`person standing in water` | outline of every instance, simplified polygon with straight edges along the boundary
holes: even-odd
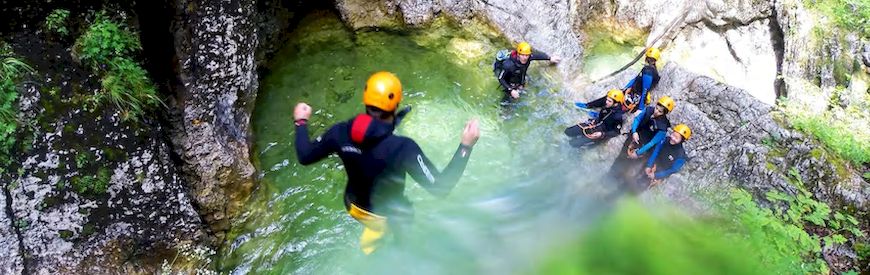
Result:
[[[495,74],[504,93],[504,101],[509,101],[518,99],[521,93],[525,88],[527,82],[526,77],[530,63],[534,60],[547,60],[553,63],[559,63],[559,57],[551,57],[545,53],[538,51],[533,51],[529,43],[525,42],[520,42],[515,50],[503,57],[497,57],[496,61],[494,65]]]
[[[304,103],[298,103],[294,111],[296,129],[295,146],[298,159],[301,164],[308,165],[319,161],[336,152],[343,162],[348,177],[344,198],[344,203],[348,214],[363,224],[364,229],[360,239],[361,248],[365,254],[370,254],[378,248],[384,235],[409,222],[413,215],[412,205],[404,194],[406,173],[408,174],[426,190],[437,197],[444,197],[453,189],[465,169],[473,147],[480,136],[477,119],[469,120],[461,134],[461,141],[452,158],[443,171],[439,171],[426,156],[414,140],[392,133],[405,112],[396,113],[398,106],[402,99],[402,87],[398,78],[390,72],[377,72],[368,79],[363,94],[364,112],[349,120],[335,124],[324,134],[313,141],[309,141],[307,123],[311,113],[311,107]]]

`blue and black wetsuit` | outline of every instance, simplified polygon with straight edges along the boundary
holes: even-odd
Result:
[[[526,84],[526,77],[528,68],[532,61],[537,60],[550,60],[550,56],[545,53],[534,50],[530,56],[529,60],[526,64],[522,64],[519,60],[518,54],[514,51],[508,59],[504,60],[501,66],[501,71],[497,77],[502,90],[510,97],[510,90],[514,89],[519,86]]]
[[[377,120],[366,114],[361,114],[350,120],[335,124],[324,134],[313,142],[309,141],[307,125],[296,126],[295,145],[297,156],[301,164],[306,165],[314,163],[336,152],[343,162],[348,177],[345,193],[345,204],[350,210],[350,203],[370,212],[391,218],[398,217],[407,217],[413,213],[410,202],[404,195],[405,177],[407,173],[425,189],[434,195],[441,197],[446,196],[456,184],[464,171],[472,149],[461,144],[444,170],[440,172],[421,150],[417,143],[410,138],[393,135],[394,125]]]
[[[682,142],[675,144],[671,144],[666,138],[656,146],[648,160],[645,167],[650,168],[656,166],[655,179],[663,179],[677,172],[685,165],[687,158]]]
[[[631,112],[635,110],[644,110],[650,102],[651,96],[650,94],[652,89],[657,86],[660,79],[657,69],[654,65],[646,64],[638,75],[627,83],[623,90],[631,89],[625,96],[625,101],[624,105],[627,106],[626,111]]]
[[[595,102],[585,105],[589,108],[601,108],[597,116],[593,120],[569,127],[565,130],[565,134],[573,138],[568,142],[574,147],[580,147],[592,143],[597,143],[605,141],[620,134],[621,129],[624,119],[624,113],[620,105],[609,108],[605,107],[604,103],[598,104]],[[603,137],[599,139],[590,139],[585,134],[591,134],[596,132],[603,132]]]
[[[609,174],[627,184],[633,181],[638,167],[634,167],[635,160],[629,159],[627,152],[629,148],[638,148],[636,152],[638,155],[642,155],[666,138],[667,130],[671,125],[665,114],[658,117],[653,117],[655,110],[655,106],[647,106],[634,120],[630,134],[638,133],[640,144],[633,144],[634,142],[631,135],[628,136],[619,154],[611,167]]]

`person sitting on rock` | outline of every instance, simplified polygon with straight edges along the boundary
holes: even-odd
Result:
[[[640,167],[633,167],[634,160],[660,142],[665,139],[670,123],[666,115],[674,109],[675,103],[673,99],[668,96],[661,97],[655,106],[648,106],[637,115],[632,123],[631,134],[626,140],[619,154],[611,167],[609,174],[624,183],[629,183],[634,180],[633,172],[638,170]]]
[[[690,128],[684,124],[679,124],[674,127],[672,132],[667,139],[658,143],[646,163],[643,174],[638,179],[638,186],[647,186],[651,188],[662,182],[662,180],[679,171],[685,165],[687,158],[683,145],[684,141],[690,139],[692,133]]]
[[[646,50],[645,59],[646,63],[636,77],[630,80],[623,89],[625,91],[626,97],[624,104],[624,110],[630,113],[639,110],[644,110],[646,105],[650,103],[652,98],[651,91],[658,84],[660,77],[655,63],[660,59],[661,52],[658,48],[652,47]]]
[[[579,148],[589,144],[601,142],[613,137],[618,136],[624,119],[624,113],[621,106],[624,98],[623,92],[617,89],[612,89],[607,93],[605,101],[599,104],[583,105],[587,108],[600,108],[600,112],[594,112],[590,111],[590,116],[594,117],[587,122],[582,122],[570,127],[565,130],[565,134],[572,138],[569,142],[571,146]]]
[[[497,61],[495,66],[497,71],[496,76],[502,89],[505,94],[504,101],[509,101],[518,99],[521,91],[525,89],[527,70],[532,60],[548,60],[555,64],[559,62],[558,57],[551,57],[545,53],[538,51],[533,51],[529,43],[525,42],[520,42],[515,51],[512,51],[508,57],[503,60]]]
[[[395,114],[402,97],[402,88],[399,79],[390,72],[379,72],[372,75],[368,80],[363,93],[363,101],[366,111],[347,121],[335,124],[323,135],[312,142],[308,136],[307,122],[311,114],[311,107],[304,103],[298,103],[293,112],[296,126],[295,148],[299,162],[304,165],[312,164],[336,153],[343,162],[348,177],[343,201],[349,214],[365,226],[360,239],[361,248],[365,254],[370,254],[382,244],[382,239],[387,232],[398,232],[397,228],[408,224],[413,214],[411,204],[404,194],[406,174],[410,174],[412,178],[433,195],[444,197],[452,190],[465,170],[472,148],[480,136],[477,119],[472,119],[467,123],[461,135],[461,142],[446,168],[440,172],[426,156],[414,140],[392,134],[402,113]]]

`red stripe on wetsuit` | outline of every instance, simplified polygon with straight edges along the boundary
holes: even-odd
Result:
[[[352,141],[358,144],[362,144],[364,140],[366,132],[370,125],[372,121],[372,117],[366,114],[359,114],[354,120],[351,129],[351,137]]]

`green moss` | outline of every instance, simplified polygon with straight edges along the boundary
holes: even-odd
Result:
[[[89,236],[93,234],[96,230],[95,226],[93,224],[87,223],[82,228],[81,236]]]
[[[61,230],[57,232],[59,233],[60,238],[67,240],[72,238],[74,232],[66,230]]]
[[[76,192],[80,194],[99,195],[105,194],[107,190],[111,177],[110,169],[103,167],[98,169],[96,175],[77,176],[72,179],[72,186]]]

